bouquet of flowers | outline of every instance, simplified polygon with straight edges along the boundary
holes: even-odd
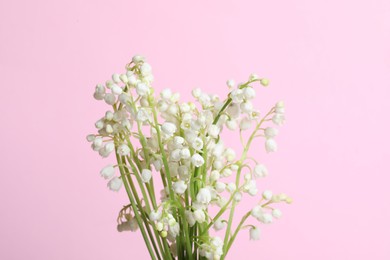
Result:
[[[273,206],[279,202],[291,203],[292,199],[285,194],[274,194],[269,190],[259,191],[255,181],[268,175],[267,167],[248,155],[251,144],[258,138],[265,138],[265,151],[274,153],[277,149],[275,138],[278,133],[277,129],[266,124],[282,125],[285,120],[284,102],[278,102],[267,113],[263,114],[253,108],[252,101],[256,94],[254,84],[267,86],[269,81],[252,73],[247,81],[236,85],[233,80],[226,81],[230,92],[225,99],[204,92],[197,88],[191,91],[196,102],[181,102],[179,94],[165,88],[157,97],[151,85],[153,80],[152,69],[142,56],[133,57],[123,74],[115,74],[104,84],[98,84],[93,95],[95,99],[103,101],[111,107],[95,124],[98,133],[88,135],[87,140],[91,143],[92,149],[105,158],[114,152],[117,163],[108,165],[99,172],[103,178],[108,180],[108,188],[113,191],[119,191],[123,185],[130,202],[119,211],[117,231],[140,231],[152,259],[225,259],[239,231],[248,228],[251,240],[258,240],[260,235],[259,226],[246,224],[248,220],[268,224],[281,217],[281,210]],[[243,149],[239,157],[232,148],[226,147],[221,135],[223,129],[238,130]],[[250,211],[240,215],[241,220],[237,225],[233,224],[237,206],[247,196],[255,197],[257,202]]]

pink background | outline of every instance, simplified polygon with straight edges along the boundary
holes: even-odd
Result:
[[[262,241],[249,242],[247,232],[243,232],[231,252],[230,259],[312,259],[322,260],[337,259],[390,259],[389,117],[390,77],[390,4],[389,0],[273,1],[100,1],[2,1],[0,7],[1,135],[2,139],[0,197],[0,259],[148,259],[140,234],[116,232],[115,221],[119,208],[127,202],[124,190],[118,194],[108,191],[98,173],[110,160],[103,160],[89,148],[84,136],[94,131],[93,123],[104,113],[106,106],[93,100],[91,96],[96,83],[103,82],[114,72],[121,72],[133,54],[140,53],[147,56],[154,69],[155,87],[159,90],[165,87],[184,93],[197,86],[222,94],[226,92],[225,82],[229,77],[242,82],[253,71],[272,80],[270,88],[259,90],[258,107],[264,110],[281,98],[286,102],[288,120],[277,139],[281,151],[267,156],[263,151],[263,144],[253,153],[267,165],[271,175],[259,186],[290,194],[295,200],[292,206],[283,206],[284,217],[270,226],[263,227]]]

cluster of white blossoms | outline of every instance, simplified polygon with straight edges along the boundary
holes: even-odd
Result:
[[[131,203],[121,210],[118,220],[118,230],[141,231],[152,259],[224,259],[239,231],[245,228],[244,224],[250,216],[261,223],[268,224],[275,218],[281,217],[281,210],[272,207],[273,203],[282,202],[291,203],[291,198],[284,194],[273,195],[271,191],[264,191],[259,195],[257,179],[268,176],[268,171],[265,166],[247,155],[250,146],[255,139],[264,138],[266,152],[274,152],[278,149],[275,140],[278,130],[272,126],[263,126],[268,123],[280,126],[284,123],[285,115],[284,102],[279,102],[267,113],[263,114],[254,108],[253,101],[256,95],[254,84],[268,86],[268,80],[252,74],[246,82],[237,84],[232,80],[227,81],[229,92],[227,99],[222,99],[217,95],[208,94],[197,88],[191,92],[196,102],[181,102],[179,94],[165,88],[157,97],[151,85],[153,78],[151,67],[142,56],[134,56],[123,74],[113,74],[111,79],[104,84],[98,84],[93,95],[96,100],[101,100],[111,107],[95,124],[98,133],[86,136],[93,150],[98,152],[104,158],[114,153],[118,162],[114,165],[110,164],[103,168],[100,173],[103,178],[108,180],[108,188],[117,192],[124,186]],[[246,195],[260,198],[251,211],[244,215],[239,225],[234,230],[232,224],[236,207]],[[224,128],[239,131],[243,145],[243,152],[239,155],[222,140],[221,133]],[[259,240],[259,228],[250,224],[250,239]],[[211,227],[216,232],[225,232],[223,237],[210,235]],[[251,131],[248,140],[244,143],[242,131]],[[160,199],[154,188],[161,184]],[[210,215],[210,207],[216,207],[216,214]]]

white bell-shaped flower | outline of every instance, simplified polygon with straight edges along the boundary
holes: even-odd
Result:
[[[107,185],[110,190],[115,191],[119,191],[122,186],[122,182],[123,183],[121,179],[117,177],[113,177],[108,183]]]
[[[202,209],[198,209],[193,212],[194,218],[197,221],[195,222],[201,223],[205,222],[206,218],[206,216],[203,210]]]
[[[200,155],[196,153],[197,154],[195,154],[191,157],[191,161],[192,163],[195,167],[199,167],[203,165],[204,163],[204,158]]]
[[[163,132],[164,133],[168,136],[173,136],[177,129],[176,125],[170,122],[164,122],[161,127],[161,129]]]
[[[154,210],[150,212],[149,217],[151,221],[157,221],[161,219],[162,213],[160,210]]]
[[[200,138],[195,138],[195,140],[193,141],[191,145],[193,146],[191,147],[198,151],[200,151],[203,147],[203,140]]]
[[[274,139],[270,138],[265,141],[265,148],[268,153],[272,152],[276,152],[278,147],[276,141]]]
[[[150,180],[152,176],[152,174],[151,170],[147,169],[143,169],[141,174],[141,178],[144,183],[148,183]]]
[[[272,214],[273,217],[277,219],[281,218],[282,214],[281,210],[277,209],[273,209]]]
[[[188,223],[190,227],[194,226],[196,222],[196,220],[194,216],[193,212],[189,211],[191,210],[186,210],[185,212],[185,216]]]
[[[259,240],[260,238],[260,229],[257,227],[252,227],[249,232],[250,232],[250,240]]]
[[[149,86],[142,82],[139,82],[136,86],[136,91],[139,96],[142,96],[149,95],[150,91],[150,90]]]
[[[113,165],[107,165],[107,166],[103,168],[100,172],[101,176],[105,179],[109,179],[114,176],[115,173],[115,169],[114,169]]]
[[[216,231],[222,230],[224,227],[225,229],[226,223],[222,221],[219,219],[216,221],[215,222],[213,226]]]
[[[240,127],[240,130],[244,131],[250,128],[251,128],[252,124],[252,120],[247,117],[245,117],[241,119],[239,127]]]
[[[181,195],[182,194],[186,191],[187,187],[187,185],[183,180],[179,180],[179,181],[173,183],[172,187],[173,187],[174,192]]]
[[[273,196],[273,195],[272,191],[268,190],[265,190],[262,195],[262,197],[266,200],[271,200]]]
[[[278,129],[273,128],[271,127],[267,127],[266,129],[265,127],[264,134],[266,138],[271,138],[275,137],[278,133],[279,132]]]
[[[117,149],[117,153],[122,156],[126,156],[130,154],[130,148],[125,144],[121,144]]]
[[[254,167],[253,172],[253,173],[256,178],[262,178],[267,176],[268,175],[268,171],[265,165],[262,164],[258,164]]]
[[[197,201],[198,202],[204,204],[209,204],[211,200],[211,193],[209,188],[201,188],[198,193],[196,197]]]
[[[276,112],[272,118],[273,123],[279,126],[283,125],[285,121],[285,117],[284,114],[277,113]]]

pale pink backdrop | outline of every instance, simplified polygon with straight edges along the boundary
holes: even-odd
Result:
[[[390,58],[390,4],[389,0],[271,1],[69,1],[0,1],[0,6],[1,142],[0,223],[0,259],[58,259],[148,259],[140,234],[117,233],[115,223],[117,212],[127,201],[123,191],[118,194],[107,191],[105,181],[99,177],[99,169],[109,163],[90,150],[84,136],[94,131],[93,122],[105,112],[106,106],[93,100],[91,94],[96,83],[105,81],[114,72],[120,72],[133,54],[140,53],[147,56],[154,69],[155,87],[160,91],[164,86],[186,94],[196,85],[220,94],[226,93],[225,81],[230,78],[241,82],[253,71],[272,80],[269,89],[260,89],[257,106],[264,110],[280,98],[286,102],[288,120],[277,139],[281,151],[267,156],[263,151],[263,145],[259,143],[257,156],[268,166],[271,175],[259,186],[279,192],[284,191],[294,198],[294,204],[282,207],[284,215],[282,219],[263,229],[261,241],[249,242],[247,232],[242,232],[228,259],[315,259],[319,260],[340,259],[390,259],[390,166],[389,138]]]

